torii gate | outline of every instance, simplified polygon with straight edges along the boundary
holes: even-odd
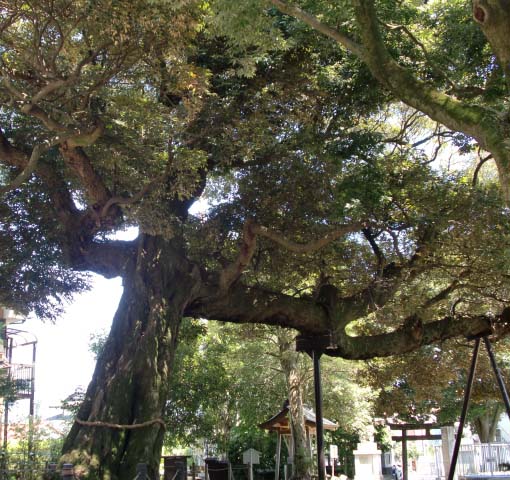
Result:
[[[396,423],[391,423],[387,425],[393,431],[399,431],[402,433],[394,436],[392,432],[391,440],[402,443],[402,466],[403,480],[408,480],[408,467],[407,442],[415,440],[441,440],[443,435],[431,433],[431,430],[439,429],[445,426],[449,426],[452,424],[440,424],[424,423],[418,424],[404,423],[400,424]]]

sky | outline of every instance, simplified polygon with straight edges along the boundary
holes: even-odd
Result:
[[[91,379],[95,363],[94,356],[89,350],[90,336],[104,331],[108,332],[122,292],[121,277],[109,280],[93,274],[90,290],[76,296],[73,302],[66,306],[65,312],[54,324],[44,323],[34,317],[29,317],[24,324],[14,326],[37,336],[37,342],[35,376],[35,392],[36,414],[44,419],[61,413],[60,402],[69,395],[79,386],[86,388]],[[19,347],[13,351],[13,363],[31,363],[32,347]],[[28,400],[19,400],[11,410],[11,419],[28,417],[29,404]]]

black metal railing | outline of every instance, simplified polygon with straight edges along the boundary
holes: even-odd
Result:
[[[32,394],[33,389],[34,369],[34,365],[20,364],[11,364],[9,368],[9,377],[15,386],[17,398],[30,398]]]

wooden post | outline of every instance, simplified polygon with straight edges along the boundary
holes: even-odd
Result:
[[[407,464],[408,460],[407,445],[407,430],[404,429],[402,432],[402,466],[403,480],[408,480],[408,471]]]
[[[64,463],[62,466],[61,475],[62,480],[71,480],[75,478],[74,475],[74,468],[73,464],[68,463]]]
[[[282,433],[278,432],[277,443],[276,455],[275,470],[275,480],[279,480],[280,461],[281,455],[281,434]]]

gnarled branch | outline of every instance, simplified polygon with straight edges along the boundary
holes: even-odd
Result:
[[[243,231],[242,242],[238,256],[236,260],[221,272],[219,284],[222,291],[228,289],[230,285],[239,278],[243,271],[249,264],[255,252],[257,236],[265,237],[287,250],[291,252],[301,254],[314,252],[323,248],[338,239],[350,233],[356,232],[363,228],[367,224],[358,222],[340,226],[324,235],[320,238],[306,243],[297,243],[288,239],[280,233],[263,226],[257,224],[252,221],[249,221],[244,224]]]
[[[0,188],[0,196],[4,195],[4,194],[21,186],[31,175],[35,171],[39,159],[43,153],[48,147],[48,145],[42,144],[34,146],[28,162],[22,172],[13,180],[9,184],[4,187]]]

